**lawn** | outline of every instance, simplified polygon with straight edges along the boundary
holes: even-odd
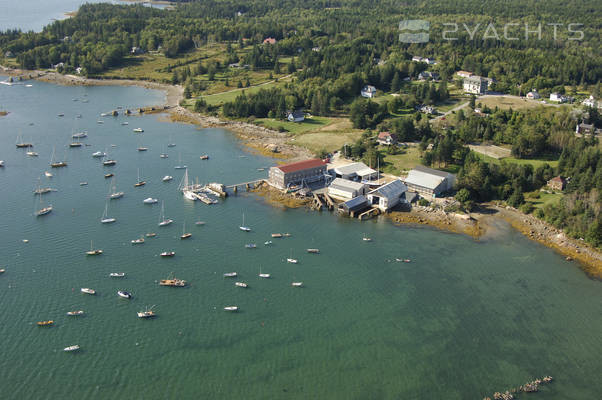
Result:
[[[478,104],[485,105],[494,110],[496,106],[500,109],[507,109],[511,108],[514,110],[527,109],[531,109],[546,105],[536,100],[528,100],[523,98],[519,98],[514,96],[488,96],[483,98],[478,98],[476,101],[478,108]]]
[[[322,128],[331,123],[330,118],[314,116],[310,118],[307,118],[302,122],[297,123],[293,122],[267,118],[259,118],[255,120],[255,123],[259,124],[271,129],[277,130],[282,127],[292,134],[296,135],[310,131],[316,130]]]
[[[483,154],[472,151],[473,154],[475,154],[483,160],[489,163],[500,164],[502,161],[510,163],[521,164],[529,164],[536,168],[545,164],[547,164],[553,167],[557,167],[558,163],[558,160],[548,159],[518,159],[514,157],[507,157],[499,159],[494,158]]]
[[[530,203],[536,208],[542,208],[546,205],[551,204],[558,204],[560,200],[563,196],[561,193],[547,193],[543,191],[534,191],[536,192],[526,193],[525,196],[525,200]]]
[[[389,173],[396,175],[400,175],[401,171],[407,171],[411,169],[420,164],[420,152],[418,146],[411,146],[413,147],[408,147],[402,150],[400,154],[392,155],[386,154],[384,159],[385,165],[381,165],[381,168],[384,172]]]
[[[350,144],[355,142],[363,135],[363,130],[354,129],[348,119],[344,118],[326,118],[313,116],[311,119],[328,120],[328,122],[320,127],[315,125],[313,130],[301,132],[294,137],[290,139],[290,143],[296,145],[304,147],[315,153],[324,150],[331,152],[339,149],[346,144]]]

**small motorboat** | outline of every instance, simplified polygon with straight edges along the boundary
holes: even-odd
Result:
[[[162,220],[159,224],[160,227],[163,227],[168,225],[172,223],[174,221],[171,219],[164,219],[166,220]]]
[[[25,153],[27,154],[26,155],[30,157],[37,157],[38,155],[38,153],[37,152],[29,151]]]
[[[307,253],[316,254],[320,253],[320,250],[315,248],[309,248],[308,250],[307,248]]]
[[[206,225],[205,224],[205,222],[203,221],[199,221],[195,222],[195,225],[200,226]]]
[[[81,292],[86,294],[95,295],[96,293],[96,291],[92,289],[88,288],[81,288],[80,290]]]
[[[190,233],[183,233],[180,237],[182,240],[190,238],[193,235]]]
[[[94,256],[103,254],[103,250],[99,249],[93,249],[89,251],[86,251],[86,255],[90,256]]]
[[[147,232],[146,237],[156,237],[156,233],[148,233]]]
[[[303,282],[293,282],[292,281],[291,286],[296,287],[301,287],[303,286]]]
[[[65,314],[68,316],[79,316],[84,314],[84,311],[82,310],[78,310],[74,311],[70,311]]]
[[[160,158],[164,159],[168,158],[168,154],[165,153],[161,153],[160,156]]]
[[[86,138],[88,136],[86,132],[80,132],[72,135],[72,138],[77,139]]]
[[[272,233],[271,236],[273,238],[282,238],[283,235],[280,233]]]
[[[273,244],[273,242],[271,241],[266,241],[265,243],[264,241],[264,245],[268,246]]]
[[[224,310],[227,311],[234,312],[238,311],[238,307],[236,306],[228,306],[224,307]]]
[[[238,276],[237,275],[237,272],[231,272],[227,273],[224,273],[223,276],[227,278],[234,277]]]
[[[59,117],[64,117],[65,114],[64,113],[60,113],[56,115]]]
[[[46,173],[44,173],[47,178],[52,178],[53,176],[53,174],[47,171],[44,172]]]
[[[257,247],[256,244],[252,243],[251,244],[247,244],[246,243],[245,248],[251,249],[255,249]]]
[[[140,133],[144,132],[145,131],[141,128],[135,128],[134,127],[133,132]]]
[[[258,276],[261,278],[271,278],[271,275],[266,273],[260,273]]]
[[[112,272],[114,273],[110,273],[109,276],[110,277],[116,278],[120,278],[125,277],[125,273],[121,272],[122,273]]]
[[[97,151],[92,154],[92,157],[97,158],[106,157],[106,153],[105,153],[101,151]]]
[[[141,311],[137,312],[138,319],[139,318],[151,318],[155,316],[155,315],[154,311],[150,310],[145,310],[147,311]]]
[[[141,237],[141,238],[136,239],[132,240],[131,239],[131,244],[135,245],[138,244],[143,244],[145,241],[145,239]]]
[[[116,161],[111,159],[109,160],[103,161],[103,165],[106,166],[112,166],[116,164]]]
[[[41,321],[37,322],[37,326],[41,326],[44,327],[53,325],[54,321],[53,320],[49,320],[47,321]]]
[[[148,148],[146,147],[139,147],[138,146],[137,151],[141,152],[146,151],[148,151]]]
[[[4,269],[0,269],[0,274],[4,273],[6,270]]]
[[[105,174],[104,177],[106,179],[113,177],[115,175],[112,173],[108,173],[110,174]]]
[[[124,192],[113,192],[115,193],[111,193],[109,197],[110,197],[111,200],[116,199],[122,198],[124,196]]]
[[[175,256],[175,252],[173,251],[167,251],[160,253],[160,256],[163,257],[171,257]]]
[[[73,346],[69,346],[63,349],[66,352],[74,352],[80,350],[80,346],[78,345],[71,345]]]
[[[243,288],[248,288],[248,285],[246,283],[242,282],[235,282],[235,286]]]
[[[208,160],[209,158],[209,156],[207,155],[201,155],[200,158],[202,160]]]
[[[176,146],[176,144],[174,143],[168,143],[167,147],[171,148]]]
[[[162,180],[163,182],[167,182],[172,180],[174,178],[171,176],[167,175],[163,177]]]
[[[145,204],[153,204],[158,203],[158,199],[149,197],[149,198],[144,199],[143,202]]]
[[[371,242],[372,240],[371,238],[364,236],[362,240],[366,242]]]
[[[87,186],[88,184],[88,182],[80,182],[80,186]]]
[[[297,264],[298,262],[298,260],[293,258],[287,258],[287,263]]]
[[[100,120],[97,120],[97,123],[100,124],[104,124],[104,121]]]
[[[123,297],[121,298],[131,299],[133,297],[131,293],[126,291],[121,291],[121,290],[117,292],[118,296]]]
[[[124,126],[129,125],[129,122],[122,122],[121,125]]]
[[[83,146],[83,143],[79,142],[73,142],[69,144],[69,147],[72,148],[79,148]]]

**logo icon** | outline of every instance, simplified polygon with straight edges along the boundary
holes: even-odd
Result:
[[[430,25],[429,21],[421,20],[402,20],[399,24],[399,30],[403,32],[399,34],[399,41],[403,43],[425,43],[429,41],[429,33]]]

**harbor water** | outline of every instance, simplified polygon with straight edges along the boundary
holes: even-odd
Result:
[[[212,206],[186,200],[176,188],[185,171],[173,168],[184,163],[192,180],[232,184],[264,177],[274,160],[248,152],[231,132],[166,122],[162,115],[100,117],[108,111],[163,103],[164,93],[135,87],[65,87],[33,81],[31,85],[0,86],[0,107],[10,113],[0,118],[0,157],[6,164],[0,171],[0,267],[7,271],[0,275],[0,336],[3,342],[0,375],[3,399],[135,398],[288,399],[478,399],[549,374],[556,380],[540,389],[537,399],[597,399],[602,390],[599,378],[602,323],[602,286],[552,251],[522,236],[503,224],[494,238],[481,241],[424,227],[396,226],[382,218],[361,222],[303,209],[289,210],[269,206],[258,196],[243,191]],[[33,216],[41,203],[32,191],[40,184],[58,191],[42,195],[43,205],[52,204],[54,210],[43,218]],[[160,287],[157,282],[171,275],[189,281],[186,288]],[[14,145],[17,136],[32,144],[39,157],[29,157]],[[107,200],[112,180],[103,176],[113,172],[117,189],[126,193],[120,200]],[[82,148],[68,148],[73,132],[88,131]],[[104,150],[118,164],[106,168],[91,153]],[[48,167],[54,149],[56,159],[66,159],[68,166],[59,170]],[[152,306],[158,317],[147,320],[137,318],[136,313]],[[158,227],[162,201],[171,226]],[[130,241],[152,231],[158,235],[134,246]],[[113,224],[99,223],[107,204]],[[91,242],[105,254],[87,258]],[[119,289],[133,293],[131,301],[116,296]],[[85,310],[83,317],[66,317],[70,310]],[[79,292],[83,286],[97,290],[95,297]],[[67,354],[62,348],[77,344],[81,351]],[[162,251],[176,251],[174,258],[159,258]],[[240,231],[243,213],[251,232]],[[35,326],[42,320],[55,320],[52,327]],[[160,204],[142,204],[146,197],[158,198]],[[271,233],[291,233],[290,237],[271,239]],[[148,184],[135,189],[138,173]],[[109,278],[110,272],[126,272],[125,278]],[[239,306],[239,313],[227,313],[224,306]],[[185,225],[192,238],[180,240]],[[306,248],[319,248],[321,254],[307,254]],[[222,274],[235,271],[239,277],[227,279]],[[247,290],[234,285],[235,281],[248,283]],[[170,183],[160,180],[165,174],[174,176]],[[272,274],[270,279],[258,278],[259,272]],[[301,289],[290,285],[295,281],[303,282]],[[299,264],[285,262],[291,255]],[[244,247],[255,242],[256,250]]]

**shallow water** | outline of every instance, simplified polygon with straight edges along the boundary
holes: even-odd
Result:
[[[587,278],[580,270],[550,250],[509,229],[499,229],[494,239],[477,242],[467,237],[419,227],[395,227],[383,218],[364,222],[338,218],[328,213],[275,209],[253,195],[242,193],[212,206],[185,201],[176,189],[183,172],[172,168],[181,160],[201,182],[239,183],[264,176],[257,168],[272,165],[275,161],[248,153],[228,131],[161,122],[158,116],[100,117],[102,111],[160,103],[164,93],[133,87],[63,87],[32,81],[33,87],[0,85],[0,104],[11,113],[0,119],[0,156],[7,164],[1,171],[0,266],[8,271],[0,277],[0,333],[4,347],[0,364],[0,384],[3,398],[222,398],[459,399],[480,398],[550,373],[557,380],[537,394],[538,399],[595,399],[602,390],[599,378],[602,293],[600,283]],[[126,193],[123,199],[110,201],[109,214],[118,219],[114,225],[100,224],[110,183],[102,175],[109,170],[115,174],[118,188]],[[54,206],[52,214],[37,219],[32,215],[39,203],[32,194],[38,180],[59,190],[42,198]],[[160,207],[141,204],[149,195],[165,201],[166,215],[176,220],[170,227],[158,228]],[[31,159],[13,146],[18,133],[33,144],[40,157]],[[66,155],[69,166],[45,178],[53,146],[59,159]],[[191,284],[183,289],[159,287],[156,282],[173,273]],[[66,149],[73,131],[87,130],[89,147]],[[90,153],[106,149],[118,164],[104,169]],[[250,287],[242,290],[221,274],[235,270]],[[155,320],[138,320],[135,312],[155,304]],[[130,241],[151,230],[159,235],[140,246],[131,246]],[[272,232],[291,232],[290,238],[276,239],[270,248],[263,245]],[[105,252],[101,257],[85,257],[91,241]],[[76,343],[83,348],[78,354],[63,353],[61,349]],[[117,298],[116,290],[128,290],[135,296],[131,301]],[[81,287],[95,288],[99,295],[89,297],[78,292]],[[165,250],[177,251],[174,259],[160,259],[157,254]],[[66,317],[66,311],[83,308],[85,317]],[[226,305],[238,305],[241,311],[232,315],[221,310]],[[52,328],[38,328],[35,321],[54,319]],[[134,189],[138,169],[148,185]],[[186,242],[179,239],[184,224],[193,237]],[[252,233],[240,232],[243,211]],[[127,272],[126,279],[109,279],[109,272]],[[301,261],[295,266],[284,261],[291,254]],[[291,288],[291,281],[304,281],[305,288]],[[321,249],[319,256],[305,253],[309,247]],[[174,175],[172,183],[162,183],[161,176]],[[396,257],[413,259],[411,263],[392,262]],[[244,249],[245,243],[258,243],[257,250]],[[273,279],[258,279],[259,268]],[[135,151],[140,144],[150,148],[146,153]],[[145,133],[134,134],[134,127],[144,127]],[[208,162],[198,159],[201,154],[210,154]],[[162,151],[169,152],[169,159],[158,158]],[[205,226],[193,225],[196,220],[207,221]],[[366,233],[374,242],[361,241]]]

